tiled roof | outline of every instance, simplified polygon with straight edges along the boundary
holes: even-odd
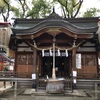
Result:
[[[47,18],[43,19],[16,19],[15,22],[14,27],[12,29],[14,33],[19,34],[31,34],[31,33],[33,34],[37,32],[39,30],[41,30],[45,28],[52,27],[61,27],[68,30],[73,32],[76,33],[93,33],[97,31],[98,27],[97,23],[98,21],[98,17],[94,18],[62,18],[57,14],[54,12],[52,12]]]

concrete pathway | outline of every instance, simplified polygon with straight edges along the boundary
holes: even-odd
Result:
[[[3,82],[0,82],[0,95],[5,92],[11,88],[12,88],[11,84],[8,82],[6,83],[6,87],[4,87]]]
[[[77,97],[71,96],[73,97],[61,96],[17,96],[16,98],[12,97],[14,98],[10,98],[10,100],[100,100],[99,98],[97,99],[98,98],[85,97]]]
[[[25,90],[21,93],[20,94],[15,91],[12,92],[14,93],[10,96],[2,96],[2,95],[1,93],[0,100],[100,100],[100,91],[95,91],[91,90],[93,91],[89,90],[73,90],[73,93],[69,92],[68,91],[65,95],[57,94],[46,94],[45,92],[41,91],[40,90],[37,94],[33,89],[29,88],[31,89],[23,89]],[[11,84],[8,84],[5,89],[3,85],[0,89],[0,90],[3,94],[4,91],[6,94],[6,91],[10,89],[11,88],[12,88]],[[88,96],[87,94],[88,92]],[[39,93],[41,94],[38,94]]]

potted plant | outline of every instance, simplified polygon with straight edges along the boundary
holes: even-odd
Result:
[[[4,71],[8,71],[8,67],[6,65],[3,70]]]

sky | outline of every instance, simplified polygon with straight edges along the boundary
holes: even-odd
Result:
[[[100,9],[100,0],[84,0],[83,3],[83,7],[82,5],[81,11],[83,11],[89,8],[95,7],[96,8]]]
[[[100,0],[83,0],[83,4],[80,10],[82,12],[84,12],[88,9],[94,7],[100,9]],[[59,10],[59,6],[56,6],[55,8],[56,14],[57,12],[60,16],[61,13],[61,10]],[[2,21],[1,15],[0,17],[0,21]],[[15,3],[15,2],[14,1],[14,3]]]

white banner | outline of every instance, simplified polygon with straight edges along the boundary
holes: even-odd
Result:
[[[36,79],[36,74],[32,74],[32,79]]]
[[[77,77],[77,71],[73,71],[73,77]]]
[[[81,69],[81,54],[76,54],[76,67],[77,69]]]

